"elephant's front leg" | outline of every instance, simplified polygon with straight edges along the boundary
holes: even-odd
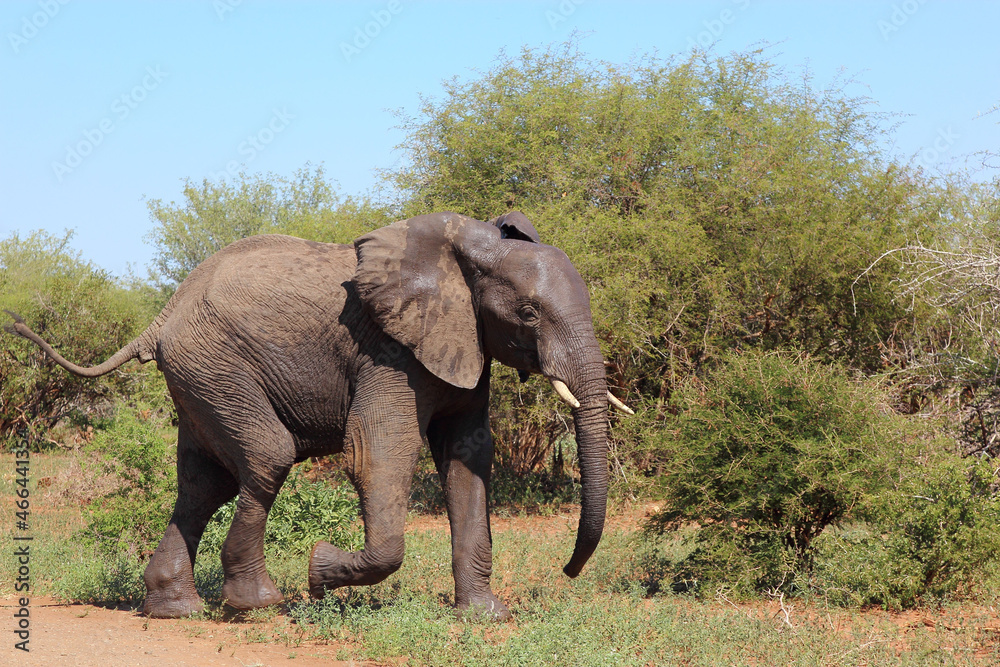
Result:
[[[348,460],[348,471],[358,493],[361,511],[365,527],[365,541],[363,549],[349,553],[326,542],[318,542],[312,552],[309,568],[310,595],[320,600],[326,591],[346,586],[377,584],[400,568],[404,555],[404,529],[411,483],[422,441],[416,419],[399,421],[408,425],[409,429],[397,429],[387,434],[386,424],[391,414],[382,412],[377,419],[368,420],[361,417],[352,417],[348,423],[348,435],[344,453]]]
[[[492,544],[488,506],[493,447],[486,405],[474,413],[433,421],[428,430],[428,438],[445,492],[451,532],[453,556],[452,565],[455,584],[455,598],[457,607],[473,614],[486,613],[500,620],[510,618],[509,610],[493,593],[490,587],[492,568]]]

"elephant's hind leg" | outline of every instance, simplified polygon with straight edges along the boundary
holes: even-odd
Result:
[[[265,425],[259,423],[252,429],[248,429],[247,441],[236,449],[242,455],[237,464],[240,479],[239,496],[233,521],[222,549],[221,557],[225,578],[222,593],[227,605],[238,610],[245,610],[264,607],[282,602],[282,596],[265,569],[264,543],[267,515],[294,462],[294,445],[290,435],[276,419],[274,424]]]
[[[170,522],[164,536],[151,558],[144,575],[147,592],[142,613],[155,618],[178,618],[202,611],[203,605],[194,585],[193,568],[199,542],[208,522],[219,507],[237,494],[237,483],[232,474],[198,449],[186,420],[182,415],[179,426],[177,463],[178,475],[178,496]]]
[[[222,595],[227,605],[238,610],[246,610],[264,607],[280,603],[284,599],[266,570],[263,548],[267,514],[277,495],[252,484],[241,487],[236,511],[231,528],[223,545],[221,556],[225,578]],[[287,469],[281,479],[287,475]]]

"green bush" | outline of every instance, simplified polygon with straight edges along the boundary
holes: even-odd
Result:
[[[133,557],[124,553],[100,554],[98,557],[68,564],[53,584],[54,593],[57,598],[74,602],[101,605],[114,605],[125,604],[135,607],[140,605],[146,593],[143,577],[143,566]]]
[[[85,525],[84,534],[104,555],[124,553],[145,557],[152,553],[166,529],[176,497],[177,486],[175,465],[176,453],[171,431],[164,429],[163,418],[149,409],[134,408],[119,403],[107,428],[97,430],[93,441],[85,449],[96,457],[96,462],[89,466],[93,474],[106,476],[115,480],[114,489],[91,502],[84,510]]]
[[[401,194],[403,214],[449,209],[485,220],[511,209],[524,210],[544,240],[565,250],[590,287],[596,334],[601,342],[614,393],[641,410],[635,419],[612,428],[614,462],[629,479],[617,491],[629,492],[666,463],[649,443],[657,439],[672,393],[723,351],[734,348],[793,349],[867,373],[900,368],[929,333],[923,311],[909,313],[899,295],[898,264],[887,260],[866,271],[880,255],[916,236],[933,243],[944,220],[965,217],[960,190],[938,186],[885,153],[887,126],[867,99],[850,96],[843,80],[823,84],[781,70],[760,50],[718,56],[699,52],[667,59],[649,55],[621,64],[593,61],[571,44],[500,57],[487,72],[445,83],[442,92],[402,119],[404,161],[388,175]],[[553,399],[522,401],[511,375],[495,374],[493,390],[519,398],[510,410],[494,410],[497,442],[545,442],[560,410]]]
[[[950,454],[938,452],[907,461],[895,483],[871,498],[859,514],[865,521],[824,535],[817,543],[817,565],[813,585],[818,593],[839,604],[874,605],[895,610],[965,592],[995,572],[1000,552],[1000,500],[995,493],[996,472],[994,462],[989,459],[959,459]]]
[[[31,327],[71,361],[86,366],[104,361],[141,331],[155,315],[135,292],[106,272],[83,260],[69,248],[70,232],[59,238],[38,230],[22,239],[16,234],[0,241],[0,307],[20,314]],[[48,430],[64,418],[76,415],[79,421],[88,421],[87,414],[102,404],[110,404],[116,396],[146,391],[148,373],[136,365],[130,365],[99,379],[77,378],[59,367],[33,343],[7,333],[0,333],[0,440],[21,429],[36,443],[44,439]],[[0,320],[5,325],[11,318],[0,312]],[[165,393],[156,388],[148,393]]]
[[[359,550],[364,544],[364,531],[360,520],[357,496],[352,487],[346,482],[336,485],[323,481],[312,481],[306,478],[300,466],[293,469],[278,495],[269,513],[265,539],[265,552],[271,554],[308,554],[318,540],[327,541],[349,551]],[[235,513],[237,498],[218,510],[207,527],[199,549],[200,553],[219,553]]]
[[[661,450],[667,461],[660,478],[665,501],[653,524],[659,531],[694,525],[691,552],[675,566],[678,582],[699,582],[702,587],[725,585],[742,591],[801,590],[815,563],[815,540],[827,527],[852,517],[869,496],[890,484],[885,454],[901,439],[896,419],[886,413],[880,391],[872,385],[855,382],[842,371],[799,355],[750,352],[727,354],[704,381],[694,379],[686,383],[673,401],[677,414],[669,420]]]

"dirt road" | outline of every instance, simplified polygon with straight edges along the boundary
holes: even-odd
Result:
[[[0,625],[3,644],[0,648],[0,666],[20,667],[263,667],[293,665],[297,667],[340,667],[365,663],[335,660],[339,647],[307,642],[290,646],[273,643],[248,643],[247,634],[258,631],[255,626],[207,621],[148,619],[127,610],[113,610],[87,605],[65,605],[48,598],[32,599],[30,607],[30,635],[27,653],[15,648],[15,643],[21,641],[12,631],[17,628],[13,614],[18,610],[16,597],[0,598]],[[295,636],[294,626],[289,619],[279,615],[270,626],[288,626],[288,636]]]

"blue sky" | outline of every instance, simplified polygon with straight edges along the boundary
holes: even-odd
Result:
[[[724,54],[767,42],[771,59],[796,77],[806,67],[819,87],[845,77],[856,81],[847,92],[872,98],[878,111],[900,113],[893,151],[935,169],[974,166],[967,156],[983,150],[1000,151],[1000,114],[982,115],[1000,102],[1000,2],[924,0],[808,2],[749,0],[639,2],[590,0],[317,2],[234,0],[96,2],[84,0],[3,1],[0,12],[0,239],[14,232],[75,230],[73,245],[89,260],[120,275],[130,265],[143,276],[153,250],[144,240],[151,226],[145,200],[180,201],[183,179],[218,178],[241,169],[289,176],[307,163],[322,163],[343,194],[363,194],[376,184],[375,169],[390,167],[400,158],[393,148],[402,138],[391,110],[417,113],[420,95],[438,97],[443,79],[472,77],[490,68],[500,52],[562,43],[579,31],[581,49],[592,58],[619,63],[646,53],[683,54],[700,43]]]

